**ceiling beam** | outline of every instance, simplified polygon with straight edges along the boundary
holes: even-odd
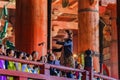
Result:
[[[70,22],[58,21],[52,21],[52,27],[53,27],[61,29],[78,29],[78,23],[74,22]]]
[[[54,5],[60,2],[60,0],[54,0],[52,3],[52,5]]]
[[[5,5],[8,4],[7,6],[7,8],[10,8],[10,9],[15,9],[15,4],[14,3],[9,3],[9,1],[0,1],[0,8],[3,8],[5,4]],[[9,4],[8,3],[9,3]]]
[[[69,8],[72,8],[77,7],[78,3],[78,0],[73,0],[71,3],[70,1]]]
[[[60,14],[62,15],[56,16],[56,18],[53,18],[52,21],[61,21],[70,22],[74,22],[77,18],[78,20],[77,14],[64,13]]]

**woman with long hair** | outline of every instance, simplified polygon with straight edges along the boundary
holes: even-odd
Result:
[[[72,35],[72,31],[70,30],[65,30],[65,31],[64,35],[65,33],[64,37],[64,41],[58,41],[57,39],[56,44],[63,45],[60,49],[54,49],[53,51],[59,52],[60,51],[61,51],[61,55],[60,60],[61,65],[73,68],[75,68],[75,61],[73,57],[73,48]],[[69,74],[68,72],[67,77],[72,78],[73,77],[70,72]]]

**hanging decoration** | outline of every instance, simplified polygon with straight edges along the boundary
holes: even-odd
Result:
[[[8,19],[7,21],[8,15],[8,11],[6,5],[5,5],[2,10],[1,12],[0,19],[1,21],[3,17],[6,19],[3,27],[2,31],[0,31],[0,44],[2,44],[2,40],[5,38],[7,30],[8,24]]]
[[[6,47],[11,49],[15,49],[15,47],[13,43],[8,40],[6,42]]]
[[[0,13],[0,28],[2,26],[1,23],[2,20],[6,21],[4,23],[4,25],[1,31],[0,32],[0,44],[2,44],[4,39],[6,38],[8,26],[9,22],[8,21],[8,11],[7,7],[11,2],[11,1],[15,1],[13,0],[12,0],[7,3],[7,5],[6,3]],[[13,43],[8,40],[6,42],[6,46],[12,49],[14,49],[15,48],[13,44]]]
[[[62,0],[62,7],[65,8],[69,5],[69,0]]]
[[[9,0],[10,2],[15,4],[16,0]]]
[[[84,53],[81,53],[80,57],[81,61],[81,63],[84,67],[85,63],[84,58],[85,57]]]

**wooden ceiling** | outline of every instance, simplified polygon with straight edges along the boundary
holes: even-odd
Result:
[[[56,21],[65,21],[70,22],[75,21],[76,22],[77,21],[78,7],[78,0],[69,0],[69,3],[67,7],[63,8],[62,5],[62,0],[53,0],[52,7],[52,15],[58,15],[57,16],[58,17],[54,19],[54,18],[51,20]],[[54,13],[55,13],[56,14],[54,14]],[[56,17],[56,16],[55,16],[55,17]]]
[[[66,25],[68,26],[68,23],[76,24],[75,25],[74,24],[75,30],[78,26],[77,22],[78,24],[78,0],[69,0],[69,3],[67,7],[63,8],[62,5],[62,0],[52,0],[52,11],[51,9],[52,13],[51,11],[52,19],[52,25],[56,25],[60,27],[62,27]],[[2,1],[4,0],[0,0],[0,7],[3,7],[7,2],[8,4],[8,0],[4,1],[6,0]],[[15,4],[11,3],[6,7],[10,8],[15,9]],[[73,26],[74,25],[70,26],[73,27]],[[100,0],[103,1],[105,0]]]
[[[0,0],[0,8],[4,8],[2,7],[8,3],[8,0]],[[15,9],[15,4],[14,3],[10,3],[6,6],[11,9]]]
[[[62,7],[62,0],[53,0],[52,5],[52,14],[54,17],[54,14],[56,18],[53,17],[52,20],[55,21],[69,21],[67,22],[75,21],[76,23],[77,19],[77,15],[78,9],[77,10],[78,6],[77,8],[78,0],[69,0],[69,5],[65,8]],[[1,8],[6,4],[7,4],[9,0],[0,0],[0,8]],[[6,7],[13,9],[15,9],[15,4],[11,3]]]

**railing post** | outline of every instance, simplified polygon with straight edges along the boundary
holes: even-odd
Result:
[[[83,77],[82,75],[82,80],[89,80],[89,75],[88,77],[89,73],[90,72],[86,71],[82,73]]]
[[[88,67],[87,67],[84,69],[88,71],[88,76],[89,74],[88,78],[89,76],[89,80],[93,80],[93,72],[92,68]],[[83,80],[84,80],[84,79],[83,78]]]
[[[90,73],[90,75],[89,75],[91,79],[91,80],[95,77],[94,76],[93,68],[91,68]]]
[[[43,72],[41,73],[47,76],[50,76],[50,65],[46,64],[44,64],[43,69],[41,72]]]
[[[28,80],[28,78],[27,77],[23,77],[19,76],[20,77],[16,77],[15,80]]]
[[[92,75],[93,77],[92,64],[92,60],[91,53],[92,55],[91,50],[86,50],[85,53],[86,54],[85,61],[85,68],[83,68],[89,72],[89,80],[92,80],[93,79]]]

